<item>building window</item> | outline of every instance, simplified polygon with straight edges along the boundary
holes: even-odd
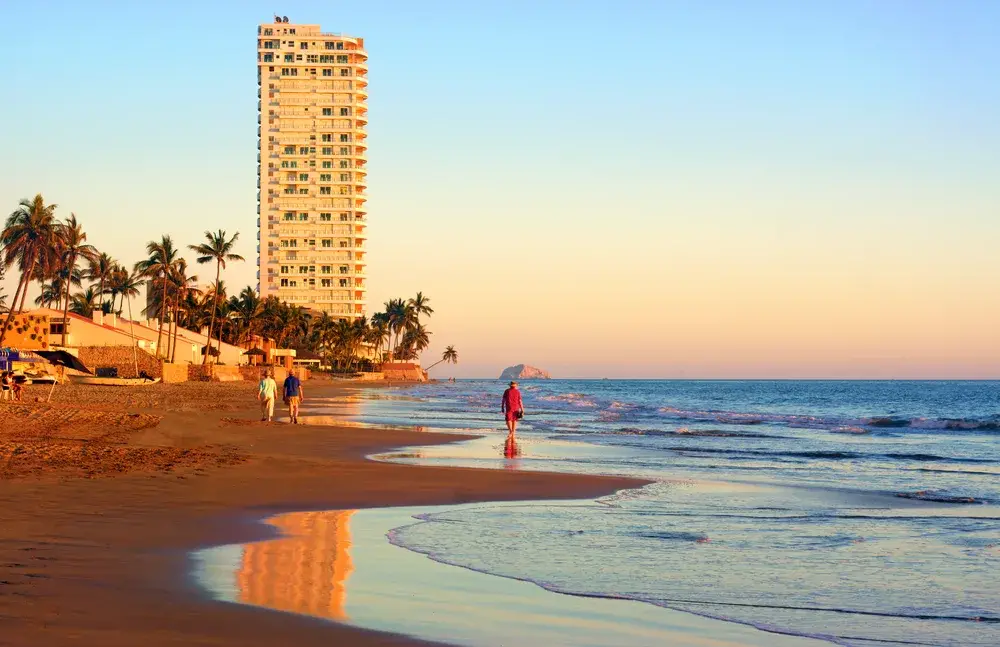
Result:
[[[295,152],[295,147],[293,146],[285,146],[283,150],[284,154],[294,154]]]
[[[290,53],[286,53],[288,54],[285,54],[283,59],[285,63],[290,63],[294,62],[294,55]]]
[[[332,113],[333,109],[331,108],[323,108],[322,111],[323,116],[332,116]]]
[[[294,213],[290,212],[286,212],[285,214],[284,212],[283,219],[286,221],[293,221],[295,216],[294,217]]]
[[[302,155],[307,155],[309,151],[309,147],[300,147],[299,150],[299,154]]]
[[[323,195],[330,195],[331,193],[331,187],[326,186],[328,187],[320,187],[320,194]]]
[[[321,138],[323,142],[332,142],[332,134],[323,134],[322,133]]]
[[[290,280],[288,281],[289,287],[297,287],[297,281],[295,280]]]
[[[339,177],[340,177],[340,181],[350,181],[351,177],[349,173],[341,173]]]
[[[274,58],[272,53],[265,53],[263,57],[263,61],[266,62],[273,62]],[[273,71],[273,68],[271,68],[271,71]]]
[[[348,287],[348,279],[340,279],[339,282],[339,286],[342,287]]]
[[[330,55],[320,55],[319,58],[319,62],[322,63],[333,63],[334,61],[334,56]]]
[[[300,45],[300,49],[303,50],[307,50],[309,46],[308,42],[301,42]]]
[[[298,68],[282,68],[281,74],[284,76],[298,76]]]
[[[318,56],[316,55],[308,55],[307,58],[307,62],[312,63],[317,63],[318,61]]]
[[[323,239],[322,242],[322,247],[325,248],[331,248],[333,247],[331,239]]]
[[[299,213],[299,221],[308,221],[308,213],[302,212],[303,213]]]
[[[298,177],[299,181],[308,181],[309,177],[307,173],[300,173]]]
[[[350,109],[345,107],[341,107],[343,108],[340,108],[340,116],[350,116]]]
[[[332,286],[332,280],[330,279],[321,279],[321,287],[328,288]]]
[[[350,168],[348,160],[340,160],[339,163],[339,167],[343,169]]]
[[[331,147],[322,147],[322,155],[333,155],[333,148]]]
[[[350,219],[350,214],[346,213],[341,213],[340,216],[340,220],[343,221],[349,221]]]
[[[285,274],[289,273],[289,267],[287,266],[281,266],[280,271],[281,274]]]
[[[350,155],[351,150],[350,147],[340,147],[339,149],[340,153],[338,154],[343,155]]]
[[[326,50],[331,50],[335,49],[335,44],[332,42],[326,42],[324,45]]]
[[[338,50],[343,50],[344,48],[344,43],[342,42],[336,42],[336,47],[334,47]]]
[[[333,168],[333,162],[330,160],[324,160],[322,163],[322,168],[327,169]]]
[[[342,195],[347,195],[351,194],[350,187],[344,186],[340,186],[339,189],[339,194]]]
[[[308,266],[299,266],[299,273],[303,274],[307,274],[309,269]]]
[[[287,278],[283,278],[281,279],[280,280],[280,286],[283,287],[288,287],[288,280]]]
[[[326,68],[322,70],[322,76],[327,77],[331,77],[333,76],[332,71],[332,69],[328,68]]]
[[[350,140],[350,135],[345,133],[339,135],[339,141],[342,142],[349,142]]]
[[[330,174],[320,174],[319,178],[321,182],[328,182],[332,181],[332,175]]]
[[[328,222],[332,220],[332,214],[330,213],[321,213],[320,216],[320,220],[324,222]]]
[[[345,64],[348,63],[348,56],[346,55],[337,55],[336,58],[336,62]]]
[[[347,77],[350,76],[350,72],[349,68],[341,68],[339,71],[339,76],[343,77]]]

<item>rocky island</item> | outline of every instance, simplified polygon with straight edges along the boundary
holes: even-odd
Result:
[[[524,364],[520,364],[505,368],[498,379],[503,380],[517,380],[540,379],[551,379],[550,375],[547,371]]]

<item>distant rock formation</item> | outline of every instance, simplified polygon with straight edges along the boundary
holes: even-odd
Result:
[[[551,379],[550,375],[547,371],[523,364],[520,364],[504,369],[499,378],[501,380],[516,380],[539,379]]]

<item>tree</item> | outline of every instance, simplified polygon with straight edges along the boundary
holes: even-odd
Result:
[[[433,314],[434,310],[429,305],[430,298],[424,296],[422,291],[417,293],[415,297],[410,299],[407,304],[413,311],[418,322],[421,315],[426,315],[429,317]]]
[[[216,282],[217,286],[220,279],[221,269],[226,268],[226,261],[244,261],[243,257],[233,253],[234,245],[239,235],[238,231],[227,241],[225,230],[220,230],[214,233],[206,231],[205,236],[207,242],[199,245],[189,245],[190,249],[198,254],[197,263],[202,264],[215,261],[217,266]],[[211,341],[215,320],[215,312],[219,307],[217,293],[212,317],[210,321],[207,337],[207,346],[211,348]],[[203,363],[208,359],[211,353],[205,352]]]
[[[131,311],[131,299],[139,294],[139,288],[145,275],[140,272],[134,270],[131,274],[123,267],[119,266],[119,271],[116,275],[117,285],[119,291],[123,298],[123,302],[127,302],[130,333],[132,340],[133,359],[135,368],[135,377],[139,377],[136,342],[135,340],[133,319]],[[159,349],[159,339],[158,341],[157,352]]]
[[[175,362],[181,304],[186,297],[188,293],[196,289],[197,276],[188,276],[186,262],[182,257],[174,263],[169,277],[170,285],[173,296],[173,313],[171,318],[173,327],[173,338],[172,343],[168,343],[168,352],[171,363]]]
[[[49,282],[42,284],[39,296],[35,298],[34,302],[36,306],[46,308],[52,308],[53,305],[58,306],[63,294],[63,280],[56,278]]]
[[[454,347],[455,346],[448,345],[442,355],[442,359],[428,367],[426,370],[428,371],[432,368],[441,363],[445,363],[458,364],[458,354]]]
[[[237,297],[233,297],[230,303],[232,314],[232,320],[236,327],[235,343],[240,346],[249,335],[253,334],[257,327],[263,314],[263,302],[252,287],[246,286]]]
[[[177,259],[177,251],[169,235],[163,235],[160,242],[150,241],[146,246],[148,258],[135,264],[134,273],[142,277],[150,278],[156,287],[162,286],[159,302],[159,322],[156,349],[157,358],[160,356],[163,327],[165,317],[163,316],[167,302],[166,294],[170,274]]]
[[[65,286],[65,304],[63,310],[64,322],[68,321],[68,315],[70,303],[70,287],[73,282],[73,277],[76,272],[76,263],[81,258],[93,263],[98,257],[98,253],[95,247],[86,243],[87,237],[77,221],[75,214],[71,214],[65,223],[58,225],[57,230],[61,245],[62,269],[66,275]],[[63,326],[61,345],[65,347],[67,342],[68,326],[65,322]]]
[[[15,310],[22,311],[29,284],[36,273],[39,258],[57,248],[56,220],[54,214],[56,208],[54,204],[46,205],[41,194],[37,194],[34,199],[22,199],[17,209],[8,216],[0,238],[4,251],[3,263],[6,269],[18,262],[21,276],[3,325],[0,329],[0,346],[4,338]]]
[[[101,253],[93,259],[89,259],[89,266],[85,274],[85,278],[91,281],[96,281],[98,285],[97,295],[101,302],[100,307],[104,312],[104,305],[103,300],[106,293],[105,287],[115,269],[117,264],[112,257],[105,253]]]
[[[69,310],[74,313],[88,318],[92,316],[94,311],[102,306],[98,292],[93,286],[89,286],[85,291],[76,293],[72,297],[72,302]]]

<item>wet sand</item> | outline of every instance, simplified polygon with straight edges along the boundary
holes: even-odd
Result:
[[[464,437],[411,431],[258,423],[254,384],[194,383],[113,389],[106,387],[57,387],[52,404],[0,404],[0,645],[86,645],[154,647],[160,645],[427,645],[413,639],[205,599],[188,576],[188,551],[208,545],[246,541],[266,531],[256,520],[271,513],[295,510],[431,505],[496,500],[594,497],[641,484],[631,479],[390,464],[365,460],[364,455],[399,447],[447,442]],[[330,396],[352,387],[307,383],[307,395]],[[27,389],[26,401],[47,395],[48,388]]]

